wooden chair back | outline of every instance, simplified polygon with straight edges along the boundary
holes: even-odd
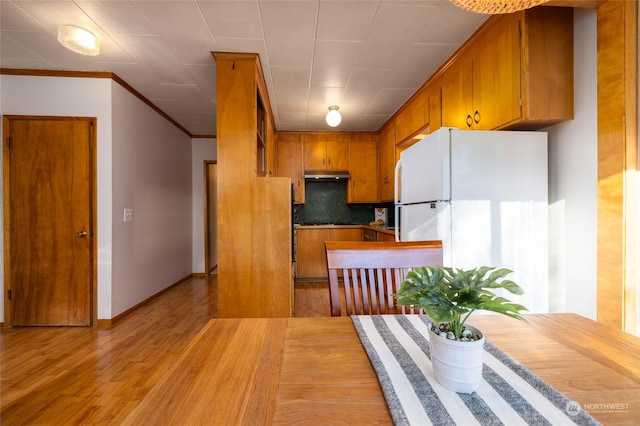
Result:
[[[410,269],[422,266],[442,266],[443,262],[442,241],[393,242],[325,241],[331,309],[331,316],[341,316],[343,305],[346,309],[346,315],[364,315],[406,313],[418,313],[408,306],[396,306],[394,295]],[[340,292],[340,280],[344,283],[344,293]]]

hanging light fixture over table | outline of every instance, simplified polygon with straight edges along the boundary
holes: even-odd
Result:
[[[550,0],[448,0],[453,4],[465,10],[477,13],[486,14],[505,14],[527,9],[547,2]]]
[[[100,45],[96,36],[86,29],[72,25],[61,25],[58,29],[58,40],[63,46],[72,51],[83,55],[96,56],[100,53]]]
[[[341,122],[342,117],[341,116],[340,112],[338,111],[339,107],[337,106],[329,106],[329,111],[326,115],[326,121],[329,126],[333,127],[337,127]]]

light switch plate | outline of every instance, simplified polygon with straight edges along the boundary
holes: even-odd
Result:
[[[129,208],[125,208],[124,211],[124,222],[129,222],[133,220],[133,209]]]

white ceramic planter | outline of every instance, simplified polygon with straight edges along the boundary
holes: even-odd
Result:
[[[483,337],[477,341],[465,342],[450,340],[436,334],[429,328],[429,335],[432,367],[437,381],[446,388],[453,391],[461,393],[473,393],[477,388],[482,378],[484,335],[477,329],[471,326],[466,325],[465,327],[473,332],[478,333]]]

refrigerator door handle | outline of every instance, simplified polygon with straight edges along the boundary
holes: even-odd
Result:
[[[400,241],[400,236],[399,219],[400,205],[396,204],[393,206],[395,207],[394,216],[395,223],[394,227],[395,241],[398,242]]]
[[[400,208],[399,204],[400,200],[399,191],[399,172],[402,166],[402,158],[396,164],[394,171],[394,220],[395,242],[400,242],[399,215]]]
[[[394,173],[394,204],[398,204],[400,202],[399,187],[399,172],[402,166],[402,159],[399,159],[395,166]]]

